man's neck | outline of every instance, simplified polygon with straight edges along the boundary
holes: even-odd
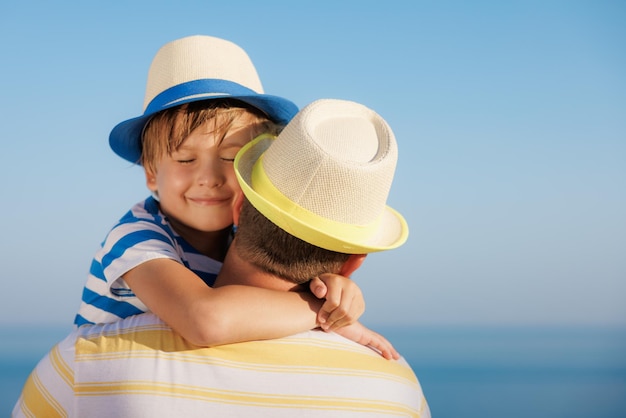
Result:
[[[245,285],[283,291],[298,290],[300,286],[269,273],[262,271],[241,257],[237,250],[236,237],[228,251],[221,270],[213,287],[218,287],[228,285]]]

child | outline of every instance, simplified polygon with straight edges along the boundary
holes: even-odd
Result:
[[[298,293],[273,291],[243,286],[232,286],[216,289],[211,288],[232,237],[232,208],[240,192],[232,165],[235,155],[241,147],[261,133],[275,134],[299,110],[291,101],[264,94],[254,66],[245,52],[230,42],[206,36],[192,36],[168,43],[157,52],[149,71],[143,115],[118,124],[111,132],[110,145],[117,154],[129,161],[143,165],[147,185],[153,196],[134,206],[109,233],[92,263],[79,310],[75,320],[76,325],[111,322],[131,315],[152,311],[188,340],[196,345],[207,346],[246,340],[276,338],[319,326],[331,330],[353,323],[365,310],[361,292],[351,280],[335,275],[325,275],[310,282],[311,290],[319,297],[326,297],[324,304],[306,289]],[[223,329],[224,315],[232,323],[238,324],[237,329]],[[292,318],[276,324],[274,318]],[[388,347],[376,347],[389,354]]]

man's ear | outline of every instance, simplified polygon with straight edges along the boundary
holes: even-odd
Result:
[[[367,254],[354,254],[349,256],[348,260],[345,262],[339,274],[345,277],[350,277],[354,271],[356,271],[362,264],[366,258]]]
[[[238,225],[239,223],[239,219],[244,200],[244,196],[243,192],[240,192],[236,198],[233,205],[233,221],[234,225]]]

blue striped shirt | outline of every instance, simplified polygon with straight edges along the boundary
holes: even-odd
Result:
[[[74,322],[77,325],[114,322],[122,318],[150,311],[147,307],[137,298],[122,278],[125,273],[142,263],[159,258],[166,258],[176,260],[197,274],[207,285],[212,286],[221,267],[222,263],[203,255],[196,250],[174,231],[165,217],[159,210],[158,203],[152,196],[131,208],[110,231],[96,254],[91,264],[87,281],[83,291],[82,301]]]

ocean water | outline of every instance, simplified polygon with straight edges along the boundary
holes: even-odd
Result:
[[[387,337],[406,358],[415,370],[435,418],[529,418],[622,418],[626,417],[626,328],[511,328],[392,327],[375,329]],[[8,417],[26,378],[39,359],[57,342],[69,332],[68,327],[29,328],[0,327],[0,417]]]

